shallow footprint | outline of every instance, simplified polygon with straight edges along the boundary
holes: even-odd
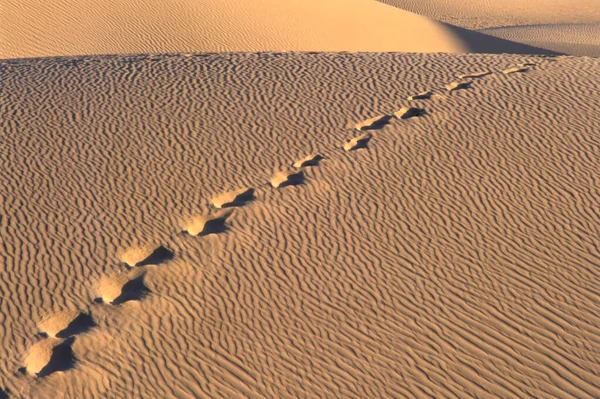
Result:
[[[165,262],[173,258],[173,252],[169,249],[163,246],[159,246],[148,244],[149,245],[133,246],[127,249],[120,257],[121,261],[132,267],[138,267],[148,265],[157,265]]]
[[[291,185],[296,185],[302,183],[304,176],[304,172],[300,169],[288,169],[277,173],[271,178],[270,183],[274,188],[280,188],[285,187]]]
[[[254,198],[254,188],[244,188],[233,191],[227,192],[213,198],[210,202],[217,208],[224,208],[238,206],[242,206]]]
[[[46,314],[38,324],[39,331],[49,337],[65,338],[85,332],[97,325],[96,324],[90,314],[75,310],[65,310]]]
[[[362,131],[367,130],[374,130],[379,129],[388,124],[391,117],[390,115],[380,115],[373,118],[366,120],[355,125],[356,130]]]
[[[211,214],[189,217],[182,221],[181,226],[183,231],[193,236],[202,236],[210,234],[215,234],[223,232],[226,230],[225,221],[232,213],[232,211],[222,211]]]
[[[362,135],[354,138],[344,144],[343,149],[346,151],[351,151],[362,148],[365,148],[368,142],[372,137],[371,133],[366,133]]]
[[[406,98],[410,101],[417,100],[422,100],[429,99],[432,95],[433,93],[430,91],[424,91],[426,92],[422,92],[415,95],[412,95]]]
[[[525,66],[516,66],[518,67],[514,67],[501,71],[504,73],[502,74],[520,73],[525,72],[529,70],[529,68]]]
[[[67,339],[47,338],[41,340],[32,345],[27,354],[24,360],[24,368],[21,370],[32,376],[43,377],[59,371],[65,371],[71,369],[75,363],[75,357],[71,347],[75,337],[72,337]]]
[[[491,74],[491,71],[482,71],[480,72],[468,73],[466,74],[458,75],[458,78],[462,80],[463,79],[471,79],[484,77]]]
[[[308,166],[317,166],[318,164],[323,158],[321,155],[317,154],[311,154],[293,163],[293,167],[296,168],[300,168]]]
[[[413,107],[409,107],[407,106],[402,108],[394,113],[394,116],[399,119],[407,119],[418,116],[424,115],[425,111],[424,109]]]
[[[469,88],[472,82],[470,81],[455,81],[445,86],[446,90],[449,92]]]
[[[145,273],[144,269],[134,269],[128,272],[121,272],[105,277],[100,283],[97,292],[99,296],[95,301],[101,303],[105,303],[114,305],[118,305],[133,300],[140,300],[150,292],[144,283]]]

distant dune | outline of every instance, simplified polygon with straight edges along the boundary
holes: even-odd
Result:
[[[508,40],[571,55],[600,56],[600,2],[596,0],[504,0],[498,1],[464,0],[459,1],[445,0],[378,0],[384,3],[467,29],[474,30]]]
[[[538,49],[459,28],[372,0],[255,0],[251,1],[231,0],[128,1],[120,2],[108,0],[61,0],[42,2],[35,0],[5,0],[0,27],[0,58],[35,57],[95,54],[236,51],[361,51],[539,53]]]

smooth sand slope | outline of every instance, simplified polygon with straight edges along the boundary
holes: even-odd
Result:
[[[240,51],[363,51],[537,53],[538,49],[458,28],[372,0],[252,0],[168,0],[57,0],[49,2],[34,0],[4,0],[0,14],[0,58],[13,58],[93,54]]]
[[[506,0],[498,1],[466,0],[457,1],[449,0],[378,0],[388,4],[444,22],[509,40],[572,55],[600,56],[600,3],[596,0]]]
[[[64,58],[1,62],[0,145],[0,398],[282,398],[313,397],[600,398],[600,245],[599,60],[591,59],[480,55],[358,54],[268,54]],[[344,144],[367,133],[370,139],[345,152]],[[279,172],[302,168],[302,178],[285,180]],[[390,116],[384,124],[355,126],[379,115]],[[424,110],[408,118],[404,106]]]

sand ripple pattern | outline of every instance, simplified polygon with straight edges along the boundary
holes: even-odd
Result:
[[[28,397],[405,397],[594,398],[600,396],[600,344],[599,269],[600,197],[598,192],[599,62],[591,59],[561,58],[551,60],[512,56],[477,56],[370,54],[223,54],[219,55],[92,58],[14,61],[0,64],[3,81],[0,199],[2,323],[0,394]],[[86,309],[92,306],[95,327],[68,341],[77,366],[39,379],[14,375],[22,355],[34,344],[35,319],[49,309]],[[254,200],[232,211],[224,231],[197,237],[175,232],[183,214],[211,214],[210,199],[241,187],[255,187]],[[113,306],[91,305],[93,287],[120,268],[140,269],[145,295]],[[407,96],[432,89],[437,97],[414,102],[427,113],[407,120],[396,119],[371,134],[368,147],[345,153],[340,145],[357,135],[355,123],[405,107]],[[321,162],[304,168],[304,183],[274,190],[269,183],[273,173],[310,154],[321,154]],[[118,255],[142,242],[160,243],[169,249],[169,262],[146,262],[140,254],[124,265]],[[459,75],[486,69],[497,72],[476,80],[465,90],[444,90]],[[525,73],[500,72],[533,60]],[[331,87],[319,86],[324,74]]]

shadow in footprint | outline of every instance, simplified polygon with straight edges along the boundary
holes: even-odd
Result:
[[[362,131],[377,130],[381,129],[390,123],[391,118],[392,120],[392,115],[383,115],[376,117],[360,123],[356,125],[356,129]]]
[[[126,302],[131,301],[136,301],[142,299],[150,293],[150,290],[146,286],[144,282],[144,274],[129,281],[123,286],[121,290],[121,294],[110,303],[113,305],[119,305]]]
[[[223,216],[212,219],[207,221],[204,226],[203,230],[196,236],[204,236],[212,234],[218,234],[223,233],[227,231],[226,220],[230,215],[232,213],[228,213]]]
[[[173,251],[172,251],[167,248],[163,246],[159,246],[147,257],[143,260],[134,265],[138,267],[149,265],[157,265],[168,261],[173,259],[174,255]]]
[[[223,204],[221,207],[222,208],[241,207],[254,200],[254,189],[249,189],[244,192],[239,194],[229,202]]]
[[[301,171],[297,173],[288,175],[286,181],[282,182],[278,185],[278,188],[282,188],[290,186],[298,186],[304,184],[304,175]]]
[[[358,137],[356,137],[346,143],[343,147],[344,151],[353,151],[366,148],[368,143],[371,140],[372,136],[369,132]]]
[[[56,346],[52,350],[52,354],[48,363],[36,375],[39,377],[44,377],[58,371],[66,371],[74,367],[76,360],[72,349],[72,345],[74,341],[74,337],[70,337]]]
[[[82,313],[78,317],[73,320],[65,329],[56,334],[56,338],[67,338],[76,335],[84,333],[96,326],[96,324],[90,314]]]
[[[0,399],[8,399],[9,395],[8,397],[8,391],[5,390],[0,388]]]
[[[299,168],[311,166],[318,166],[319,162],[324,159],[324,157],[320,155],[312,155],[297,161],[291,165],[296,168]]]

